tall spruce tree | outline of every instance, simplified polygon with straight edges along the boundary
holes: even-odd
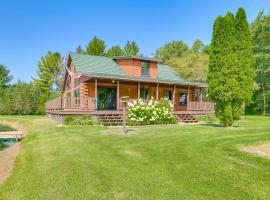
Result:
[[[211,43],[208,77],[209,91],[209,98],[216,102],[215,113],[216,115],[224,126],[232,126],[234,121],[240,119],[241,114],[243,114],[243,103],[249,101],[252,93],[252,88],[251,83],[253,78],[252,65],[253,60],[252,57],[252,50],[250,44],[251,41],[250,36],[250,32],[245,34],[245,31],[249,31],[246,20],[245,13],[242,9],[238,9],[237,20],[231,12],[228,12],[225,17],[219,16],[215,21],[213,31],[213,35]],[[246,57],[242,55],[247,53],[249,57]],[[243,42],[243,40],[248,40],[250,41]]]

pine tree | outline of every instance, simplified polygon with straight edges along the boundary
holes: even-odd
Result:
[[[128,56],[134,55],[132,56],[137,56],[139,52],[139,47],[136,43],[135,41],[130,41],[128,40],[125,45],[124,48],[124,54]]]
[[[76,53],[85,54],[85,51],[81,46],[80,44],[76,49]]]
[[[5,66],[0,64],[0,89],[2,89],[8,86],[8,85],[13,78],[10,74],[10,70]]]
[[[250,110],[254,112],[260,112],[264,115],[270,112],[270,14],[266,15],[261,10],[255,20],[251,25],[253,45],[254,54],[256,59],[255,67],[256,73],[255,79],[258,86],[258,90],[254,93],[253,100],[254,104],[250,106]]]
[[[100,39],[95,36],[87,45],[86,48],[86,53],[90,55],[94,55],[103,56],[105,55],[105,50],[106,46],[105,41],[104,41]]]

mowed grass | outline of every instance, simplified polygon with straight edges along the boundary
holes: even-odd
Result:
[[[26,126],[29,132],[27,138],[22,141],[24,152],[17,158],[16,165],[13,175],[0,188],[0,199],[133,199],[250,199],[270,199],[270,160],[250,154],[239,151],[237,145],[247,144],[247,145],[270,141],[270,117],[264,117],[248,116],[236,124],[237,128],[223,128],[216,124],[150,126],[146,127],[131,128],[125,136],[120,128],[88,127],[58,127],[55,123],[44,117],[14,117],[6,116],[1,118],[22,123]]]

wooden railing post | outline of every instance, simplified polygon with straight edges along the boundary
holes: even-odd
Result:
[[[120,98],[119,100],[120,96],[120,92],[119,79],[117,82],[117,110],[119,110]]]
[[[176,104],[175,99],[176,87],[177,86],[173,85],[173,110],[175,110],[175,102]]]
[[[190,97],[189,92],[190,87],[188,87],[187,92],[187,110],[190,110],[190,102],[189,104],[190,100],[189,102],[189,95]]]
[[[98,99],[98,93],[97,88],[98,90],[97,83],[97,79],[95,79],[95,92],[96,106],[96,110],[98,106],[97,97]]]
[[[127,119],[127,107],[128,97],[123,97],[121,100],[123,107],[123,114],[122,119],[123,127],[123,131],[126,135],[127,131],[126,127]]]
[[[138,99],[140,99],[140,82],[138,82]]]
[[[159,98],[159,83],[157,83],[156,90],[156,100],[160,99]]]

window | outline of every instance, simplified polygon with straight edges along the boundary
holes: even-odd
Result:
[[[141,61],[141,75],[144,76],[149,76],[150,62],[148,61]]]
[[[140,91],[140,98],[145,99],[149,99],[150,97],[150,92],[149,88],[141,88]]]
[[[79,106],[80,104],[80,97],[79,99],[80,95],[80,88],[76,89],[74,91],[74,98],[75,96],[74,102],[76,106]]]
[[[80,88],[79,88],[75,90],[74,91],[74,97],[80,97]]]
[[[170,100],[172,100],[172,92],[169,90],[165,90],[164,93],[164,98],[166,98]]]
[[[75,78],[74,81],[74,87],[78,86],[80,83],[80,79],[79,78]]]
[[[186,106],[187,104],[187,92],[180,92],[179,97],[179,105],[182,106]]]

